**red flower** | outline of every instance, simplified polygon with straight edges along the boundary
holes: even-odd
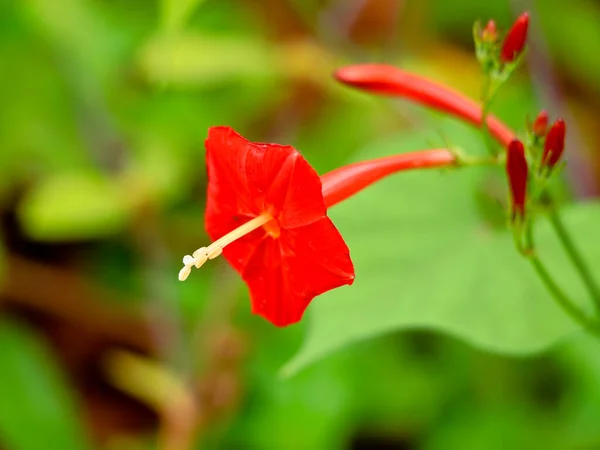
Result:
[[[285,326],[299,321],[312,298],[333,288],[352,283],[355,276],[348,249],[340,234],[327,215],[319,175],[293,147],[270,144],[251,143],[228,127],[210,128],[206,142],[209,183],[206,211],[206,229],[211,238],[216,239],[209,247],[200,249],[184,261],[186,265],[180,274],[180,278],[186,279],[192,264],[198,267],[208,260],[222,253],[249,286],[253,313],[261,315],[277,326]]]
[[[563,119],[557,119],[549,130],[545,141],[544,150],[542,158],[542,163],[551,169],[558,163],[564,151],[565,143],[566,126]]]
[[[456,160],[455,156],[449,151],[445,149],[432,149],[421,151],[401,154],[364,161],[344,166],[327,173],[321,177],[325,202],[328,208],[346,199],[375,182],[389,175],[400,171],[421,168],[434,168],[451,166]]]
[[[336,71],[335,76],[337,80],[345,84],[376,94],[404,97],[457,117],[477,126],[481,126],[482,108],[475,101],[448,87],[423,77],[405,72],[395,67],[381,64],[362,64],[344,67]],[[487,119],[488,127],[491,133],[503,146],[507,146],[514,137],[514,132],[494,116],[490,114]]]
[[[315,296],[339,286],[352,284],[355,275],[348,249],[341,236],[327,215],[326,208],[347,198],[380,179],[397,171],[413,168],[438,167],[453,164],[455,160],[451,152],[441,149],[399,155],[352,164],[333,171],[320,178],[298,151],[291,147],[272,144],[251,143],[227,127],[210,128],[206,143],[209,180],[206,216],[206,227],[211,238],[216,239],[210,246],[201,248],[184,258],[184,266],[179,275],[180,280],[185,280],[194,266],[198,267],[222,253],[249,285],[253,312],[261,315],[277,326],[285,326],[299,321],[309,303]]]
[[[511,141],[508,147],[507,152],[506,169],[510,186],[512,200],[513,220],[518,216],[523,217],[525,213],[525,208],[528,173],[528,165],[525,156],[524,145],[517,139]]]
[[[512,27],[508,32],[503,43],[500,54],[500,58],[502,62],[507,63],[513,62],[521,53],[525,46],[528,31],[529,17],[528,13],[524,13],[518,17]]]
[[[538,115],[533,123],[532,130],[535,136],[542,137],[546,135],[548,124],[548,120],[549,120],[547,112],[543,109]]]

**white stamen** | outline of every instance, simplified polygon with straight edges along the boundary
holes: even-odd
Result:
[[[214,249],[207,254],[209,260],[210,259],[214,259],[220,255],[222,254],[223,250],[221,247],[218,247]]]
[[[214,259],[221,255],[225,247],[240,238],[260,227],[274,218],[270,214],[264,213],[245,223],[231,232],[217,240],[207,247],[202,247],[193,252],[192,256],[188,255],[183,257],[183,262],[184,266],[179,273],[179,280],[184,281],[190,275],[192,266],[199,268],[209,259]]]
[[[203,247],[193,252],[193,256],[195,260],[195,266],[196,268],[200,268],[207,260],[208,259],[207,252],[208,251],[207,247]]]
[[[187,266],[186,264],[180,271],[178,275],[178,279],[181,281],[185,281],[190,274],[191,272],[191,266]]]

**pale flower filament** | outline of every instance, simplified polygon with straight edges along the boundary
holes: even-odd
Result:
[[[184,266],[180,271],[178,277],[180,281],[185,281],[191,272],[192,267],[200,268],[207,260],[216,258],[220,255],[225,247],[240,238],[269,222],[273,217],[267,213],[263,213],[240,226],[224,236],[215,241],[207,247],[202,247],[194,251],[192,255],[187,255],[183,257],[183,262]]]

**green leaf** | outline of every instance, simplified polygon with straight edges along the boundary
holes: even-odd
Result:
[[[270,48],[255,39],[246,37],[219,37],[204,35],[197,33],[187,32],[173,35],[162,35],[156,36],[150,41],[141,54],[140,59],[140,65],[149,78],[155,82],[186,86],[221,83],[233,79],[260,78],[271,77],[275,73],[274,67],[278,66],[277,55],[273,54]]]
[[[480,204],[483,189],[501,173],[499,169],[468,169],[447,171],[418,171],[398,174],[373,186],[333,209],[331,216],[349,245],[356,268],[356,280],[353,286],[333,290],[314,300],[309,309],[309,325],[307,335],[301,349],[283,369],[283,373],[290,374],[348,344],[396,330],[415,328],[429,328],[453,335],[485,350],[509,354],[526,354],[543,350],[579,328],[555,304],[525,259],[516,254],[510,233],[497,224]],[[544,220],[536,232],[541,255],[564,288],[582,302],[586,294]],[[565,220],[576,236],[592,236],[600,222],[600,205],[587,205],[566,210]],[[402,136],[365,149],[356,161],[427,147],[425,139]],[[443,132],[455,143],[471,142],[465,148],[472,150],[483,143],[465,128],[454,127]],[[600,241],[584,245],[590,261],[600,268]],[[506,192],[502,189],[497,199],[487,199],[489,207],[499,209],[495,201],[504,199]]]
[[[20,204],[18,213],[22,224],[28,235],[35,239],[50,241],[87,239],[110,235],[123,229],[130,219],[129,199],[118,185],[93,173],[78,172],[57,175],[47,178],[31,189]]]
[[[172,30],[180,29],[185,23],[197,7],[198,8],[205,0],[161,0],[162,12],[162,16],[164,27],[165,29]]]
[[[63,377],[51,356],[39,338],[25,327],[3,320],[0,324],[0,359],[2,366],[0,374],[0,441],[9,448],[15,450],[39,450],[43,449],[82,450],[91,448],[83,431],[84,427],[79,420],[80,414],[76,409]]]
[[[130,184],[139,186],[138,189],[143,189],[146,196],[161,204],[168,203],[181,198],[189,192],[190,187],[194,181],[193,176],[201,165],[192,159],[197,158],[197,154],[176,144],[162,142],[159,138],[153,137],[153,139],[146,139],[137,146],[135,153],[130,161],[127,173],[124,177]]]

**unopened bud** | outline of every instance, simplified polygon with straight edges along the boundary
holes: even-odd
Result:
[[[528,175],[528,166],[525,155],[524,146],[520,141],[515,139],[511,141],[507,149],[506,170],[510,187],[512,206],[512,213],[513,221],[517,216],[524,218]]]
[[[500,58],[502,62],[507,63],[513,62],[521,53],[524,49],[527,37],[529,18],[528,13],[524,13],[518,17],[512,27],[508,32],[505,38],[501,49]]]
[[[483,42],[490,43],[494,43],[497,39],[497,29],[494,20],[489,20],[486,25],[481,34],[481,38]]]
[[[564,151],[565,143],[566,126],[563,119],[557,119],[549,130],[545,141],[542,159],[542,164],[551,169],[558,163]]]
[[[548,115],[546,111],[542,110],[538,115],[533,123],[532,129],[533,133],[536,137],[542,137],[546,135],[548,126]]]

